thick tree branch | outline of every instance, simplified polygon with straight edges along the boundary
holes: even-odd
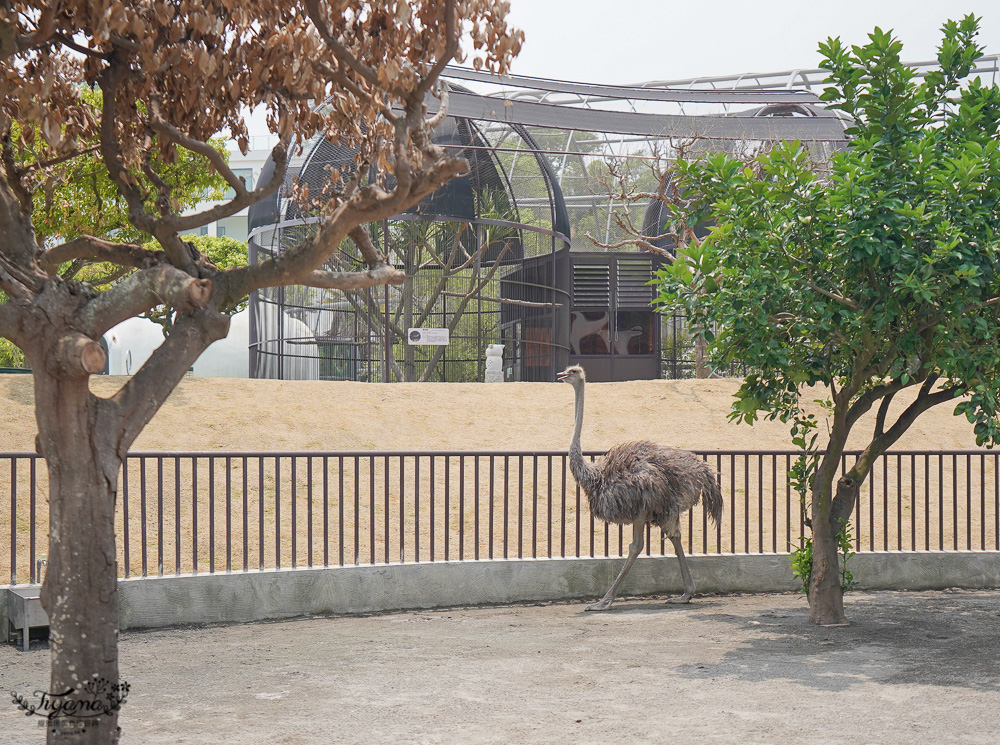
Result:
[[[350,230],[348,234],[357,246],[366,264],[373,266],[379,263],[387,261],[387,257],[382,254],[373,243],[369,232],[365,224],[360,224]]]
[[[366,272],[339,272],[316,270],[308,274],[304,277],[288,284],[300,284],[305,286],[328,289],[355,290],[378,286],[384,284],[398,285],[402,284],[405,278],[405,274],[391,266],[380,262]]]
[[[8,11],[0,22],[0,60],[5,60],[14,55],[31,49],[45,46],[54,36],[55,19],[56,11],[54,7],[45,7],[41,10],[33,33],[28,34],[18,33],[17,15],[9,10],[9,3],[5,3],[5,7]]]
[[[18,267],[12,264],[6,256],[0,253],[0,289],[11,298],[25,302],[29,302],[35,295],[36,289],[22,281]]]
[[[447,86],[442,86],[439,99],[440,103],[438,110],[434,115],[427,119],[426,124],[426,129],[433,132],[446,118],[449,107],[449,95]]]
[[[98,80],[102,93],[102,108],[99,137],[100,141],[100,152],[109,176],[124,198],[129,209],[129,218],[133,225],[152,234],[147,221],[153,217],[145,214],[142,194],[135,185],[134,178],[124,166],[120,146],[117,140],[116,131],[118,112],[118,88],[121,84],[128,68],[128,63],[119,61],[116,54],[112,54],[108,66]]]
[[[250,267],[237,267],[226,272],[227,294],[242,297],[261,287],[300,284],[322,287],[334,283],[347,282],[349,286],[356,288],[367,287],[370,279],[358,278],[363,284],[353,284],[354,280],[336,276],[341,273],[324,273],[316,271],[339,247],[346,236],[352,234],[356,225],[380,221],[401,212],[435,190],[451,178],[468,170],[468,163],[462,158],[444,158],[412,182],[410,191],[403,191],[399,184],[390,194],[372,185],[364,187],[337,208],[316,233],[282,254]],[[395,285],[402,281],[396,270],[382,266],[383,261],[373,246],[366,246],[362,235],[359,247],[369,260],[368,255],[374,255],[376,262],[366,276],[376,272],[378,276]]]
[[[211,298],[213,286],[211,280],[194,278],[171,265],[161,264],[155,267],[138,271],[90,300],[81,312],[79,318],[81,329],[95,338],[121,322],[161,305],[174,309],[181,313],[205,307]]]
[[[824,289],[811,282],[806,284],[810,287],[809,288],[823,296],[833,300],[856,312],[860,309],[860,306],[854,301],[838,294]]]
[[[865,414],[869,411],[876,401],[883,400],[888,396],[889,400],[897,392],[910,385],[921,381],[917,380],[905,385],[897,378],[887,383],[875,386],[861,394],[849,407],[847,415],[847,423],[850,428]],[[885,402],[883,405],[888,406]]]
[[[341,69],[336,69],[319,60],[314,60],[312,64],[313,68],[332,82],[336,83],[346,90],[362,103],[376,107],[390,122],[394,117],[391,107],[387,105],[380,99],[376,99],[367,91],[359,85]]]
[[[897,391],[891,391],[883,397],[877,413],[874,431],[876,438],[884,434],[884,429],[885,421],[892,399]]]
[[[77,379],[100,373],[107,362],[106,352],[100,344],[93,339],[79,332],[65,333],[58,341],[51,353],[44,358],[44,365],[47,372],[56,377]]]
[[[858,460],[845,476],[856,484],[862,483],[869,473],[876,459],[884,453],[903,436],[919,415],[939,404],[952,400],[961,393],[959,387],[944,388],[931,393],[933,382],[928,378],[922,386],[916,398],[901,414],[895,423],[884,433],[876,435],[862,453]],[[843,492],[838,488],[837,494],[832,503],[830,516],[832,524],[836,526],[840,520],[849,518],[854,506],[857,489],[848,489]]]
[[[179,145],[192,152],[206,158],[238,196],[245,195],[247,191],[244,180],[236,176],[230,168],[223,155],[208,143],[189,137],[171,124],[160,115],[160,108],[157,102],[151,105],[153,115],[150,121],[151,128],[163,139],[172,144]]]
[[[98,409],[98,427],[108,427],[120,434],[117,444],[117,455],[123,459],[138,435],[205,349],[214,342],[225,337],[229,329],[229,316],[204,308],[179,316],[167,337],[135,375],[111,398],[100,401]]]
[[[585,233],[587,238],[597,246],[606,250],[616,250],[622,248],[626,248],[637,247],[672,259],[675,257],[669,251],[659,247],[644,238],[632,238],[624,239],[615,243],[604,243],[596,239],[589,231]],[[659,238],[666,237],[672,237],[668,234],[664,234]]]
[[[424,97],[431,89],[449,62],[453,59],[459,48],[459,37],[457,25],[457,13],[455,0],[446,0],[444,13],[446,20],[445,34],[447,39],[445,48],[440,57],[414,89],[409,98],[411,102],[418,104],[422,102]],[[442,99],[442,108],[446,108],[446,99]]]
[[[929,378],[922,387],[917,397],[901,414],[895,423],[879,438],[882,453],[895,443],[906,431],[920,414],[939,404],[953,399],[960,394],[961,389],[956,386],[941,389],[931,393],[933,382]]]
[[[263,199],[272,195],[283,184],[287,167],[288,141],[282,140],[271,150],[271,159],[274,164],[274,170],[269,181],[252,190],[247,190],[241,180],[226,165],[224,170],[219,170],[228,183],[235,181],[240,183],[240,189],[235,189],[236,195],[229,201],[215,206],[201,212],[183,216],[175,215],[159,220],[160,225],[148,231],[157,236],[159,230],[165,230],[180,234],[191,231],[207,224],[233,215]]]
[[[54,274],[62,263],[81,259],[91,262],[104,262],[132,268],[146,268],[163,261],[165,257],[161,252],[149,251],[135,244],[118,244],[90,236],[82,236],[49,249],[42,254],[39,262],[43,270],[50,274]]]
[[[12,147],[10,129],[3,135],[2,146],[0,153],[0,162],[2,162],[7,184],[12,193],[16,196],[22,212],[29,215],[33,210],[33,199],[31,194],[25,186],[24,179],[27,169],[23,164],[17,162]]]
[[[94,49],[77,44],[72,38],[61,33],[53,34],[54,39],[64,46],[82,56],[97,60],[103,60],[107,58],[107,55]]]
[[[304,0],[304,6],[310,19],[313,23],[321,37],[336,59],[344,66],[352,71],[370,85],[374,87],[378,87],[378,76],[374,69],[360,62],[354,54],[336,38],[332,34],[321,12],[320,0]]]
[[[22,211],[20,203],[5,180],[0,179],[0,250],[0,288],[10,296],[21,299],[26,299],[33,294],[42,290],[46,277],[38,268],[35,260],[38,249],[29,213]]]
[[[174,188],[156,173],[152,161],[152,138],[148,138],[146,149],[143,154],[141,168],[144,175],[157,191],[157,197],[155,201],[157,210],[161,218],[171,215],[171,195]]]
[[[0,336],[9,340],[20,347],[25,343],[28,332],[26,331],[27,317],[23,309],[15,303],[7,302],[0,305]]]

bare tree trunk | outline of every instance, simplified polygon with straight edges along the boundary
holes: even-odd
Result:
[[[402,286],[401,301],[404,305],[404,321],[403,326],[404,334],[408,334],[413,322],[413,306],[414,278],[412,273],[408,268],[405,281]],[[409,342],[408,338],[404,338],[404,347],[403,382],[413,382],[416,376],[415,349]],[[407,261],[408,267],[411,262]]]
[[[96,399],[90,394],[87,377],[58,378],[36,368],[35,378],[40,448],[47,462],[49,476],[50,536],[48,566],[40,597],[50,623],[51,685],[49,692],[74,705],[81,716],[51,719],[47,732],[47,743],[65,745],[93,745],[119,742],[118,708],[95,710],[92,703],[107,704],[119,685],[117,568],[114,513],[119,463],[110,439],[115,433],[96,431]],[[77,727],[59,726],[70,723]]]
[[[831,490],[829,482],[817,485],[813,492],[812,501],[813,562],[808,595],[810,609],[810,622],[820,625],[844,625],[848,623],[844,610],[836,530],[831,521]]]
[[[837,479],[850,428],[843,406],[835,415],[829,443],[815,475],[812,487],[812,509],[811,518],[813,538],[813,559],[808,596],[810,607],[810,621],[819,625],[849,625],[844,610],[837,535],[840,529],[839,519],[849,519],[853,504],[846,501],[856,495],[863,477],[852,472]],[[835,510],[833,489],[837,483],[837,502]]]
[[[698,379],[705,379],[709,377],[709,369],[706,363],[706,351],[707,343],[705,339],[699,336],[695,338],[694,342],[695,360],[695,377]]]

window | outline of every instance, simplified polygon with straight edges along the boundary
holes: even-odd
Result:
[[[654,341],[654,335],[653,314],[646,311],[630,310],[616,312],[616,332],[614,344],[614,351],[616,355],[653,355]]]
[[[610,353],[609,338],[610,327],[609,320],[609,313],[605,311],[575,311],[571,313],[570,332],[570,353],[574,355],[606,355]]]
[[[247,229],[248,221],[246,214],[219,219],[216,224],[216,235],[221,236],[225,236],[240,241],[246,242],[248,233]]]

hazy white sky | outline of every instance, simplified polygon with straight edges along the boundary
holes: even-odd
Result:
[[[904,45],[903,60],[921,61],[934,59],[943,22],[972,13],[982,17],[980,39],[988,54],[1000,53],[1000,3],[996,0],[953,1],[899,0],[766,0],[686,0],[511,0],[511,23],[526,32],[525,46],[514,64],[514,73],[567,80],[606,83],[625,83],[818,67],[817,42],[836,35],[848,44],[864,43],[874,26],[894,30]]]
[[[872,28],[893,29],[904,45],[903,59],[911,62],[933,60],[941,38],[940,27],[947,19],[958,19],[971,12],[981,18],[980,43],[986,45],[986,54],[1000,54],[1000,0],[831,0],[822,3],[815,0],[641,0],[511,0],[511,24],[525,31],[526,42],[512,69],[518,74],[574,81],[614,84],[817,68],[819,62],[818,43],[830,36],[840,36],[845,43],[863,44]],[[248,119],[252,134],[266,134],[262,111]]]

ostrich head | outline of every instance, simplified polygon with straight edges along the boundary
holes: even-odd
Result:
[[[561,382],[566,382],[576,386],[586,381],[586,377],[584,369],[578,365],[567,367],[564,371],[557,374],[557,380]]]

